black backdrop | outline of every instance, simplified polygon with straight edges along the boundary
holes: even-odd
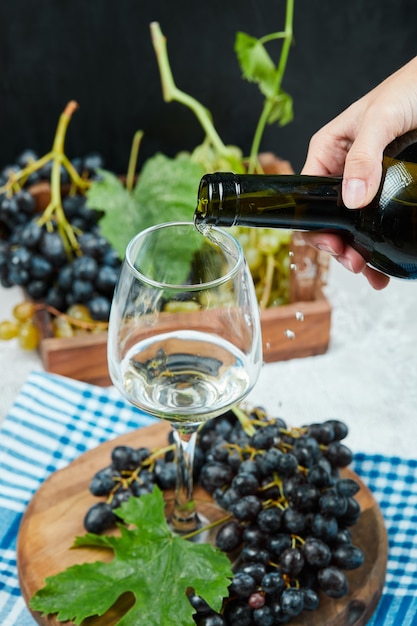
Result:
[[[217,129],[225,142],[239,144],[247,153],[263,102],[256,87],[242,80],[233,49],[235,35],[238,29],[258,37],[283,28],[285,0],[70,0],[1,0],[0,5],[0,166],[13,161],[24,148],[34,148],[41,154],[49,150],[59,115],[69,100],[76,100],[80,106],[69,127],[66,146],[69,157],[81,156],[93,151],[101,151],[107,167],[119,172],[126,170],[132,136],[138,128],[145,131],[140,161],[159,149],[172,157],[179,150],[192,148],[202,140],[202,132],[192,113],[179,104],[163,102],[157,66],[150,38],[149,23],[158,20],[168,40],[168,50],[177,86],[193,95],[211,110]],[[319,127],[417,53],[417,0],[295,0],[295,44],[291,50],[284,86],[294,99],[295,120],[285,128],[268,126],[261,149],[274,151],[290,159],[297,171],[302,165],[310,136]],[[277,46],[267,48],[276,60],[278,50]]]

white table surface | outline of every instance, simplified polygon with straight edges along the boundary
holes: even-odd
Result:
[[[331,263],[326,293],[332,305],[331,339],[329,350],[323,355],[264,365],[259,382],[248,398],[248,403],[262,405],[273,415],[280,415],[292,426],[330,418],[343,419],[349,426],[348,444],[353,450],[412,458],[416,458],[417,423],[417,282],[393,279],[385,290],[378,292],[370,288],[363,277],[352,275],[335,262]],[[25,352],[13,341],[0,342],[0,423],[7,415],[9,409],[30,371],[44,369],[37,352]],[[0,288],[0,320],[11,319],[12,306],[23,299],[19,288],[6,289]]]

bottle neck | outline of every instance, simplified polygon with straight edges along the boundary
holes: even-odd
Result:
[[[195,215],[196,224],[227,226],[241,225],[248,226],[294,228],[296,223],[297,229],[306,230],[339,225],[342,211],[345,220],[351,213],[342,204],[342,179],[338,177],[324,177],[300,175],[237,175],[230,173],[207,174],[201,179],[198,195],[198,204]],[[320,212],[314,211],[314,207],[320,208]]]

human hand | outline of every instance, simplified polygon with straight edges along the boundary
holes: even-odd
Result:
[[[311,139],[306,161],[302,170],[302,174],[343,176],[342,194],[344,203],[347,208],[356,209],[362,208],[371,202],[378,190],[381,181],[383,152],[390,142],[409,131],[417,128],[417,56],[408,63],[318,131]],[[328,252],[349,270],[355,273],[363,273],[371,285],[376,289],[382,289],[390,282],[387,276],[368,266],[362,256],[337,235],[323,232],[310,232],[303,235],[306,242],[315,247]]]

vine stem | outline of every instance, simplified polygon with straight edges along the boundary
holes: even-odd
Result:
[[[67,129],[70,120],[78,105],[75,101],[69,101],[60,117],[54,139],[52,150],[41,157],[28,163],[25,167],[16,172],[12,173],[8,182],[4,185],[0,187],[0,193],[11,193],[19,191],[23,186],[30,175],[44,167],[49,161],[53,161],[53,175],[51,171],[51,205],[55,197],[61,201],[61,195],[56,192],[56,186],[60,186],[60,165],[62,164],[68,172],[73,184],[78,188],[84,190],[89,188],[90,182],[82,178],[72,164],[64,152],[64,142]],[[54,163],[59,163],[56,167],[54,172]],[[52,185],[52,178],[56,181]],[[52,193],[52,187],[54,187],[55,191]]]
[[[65,155],[64,150],[65,139],[68,126],[73,114],[78,109],[78,104],[74,101],[69,101],[59,119],[54,139],[52,150],[50,154],[52,162],[51,181],[51,201],[45,209],[39,221],[39,225],[48,224],[55,213],[58,230],[62,238],[67,254],[70,255],[71,251],[79,252],[79,246],[74,232],[66,217],[62,207],[61,186],[61,166],[64,162],[67,169],[69,162]],[[74,179],[75,173],[76,182],[82,184],[79,186],[85,186],[84,182],[72,166],[70,166],[70,173]]]
[[[59,119],[54,139],[52,150],[51,192],[51,200],[49,206],[44,211],[45,220],[49,219],[53,212],[59,208],[61,204],[61,169],[62,159],[64,152],[65,135],[70,121],[73,114],[79,105],[74,101],[69,101]]]
[[[132,191],[134,183],[135,176],[139,150],[143,138],[144,132],[141,130],[137,130],[133,138],[129,160],[126,181],[126,187],[128,191]]]
[[[158,64],[161,78],[163,97],[167,103],[174,100],[185,105],[193,111],[214,148],[222,155],[229,156],[229,151],[221,139],[212,122],[210,113],[203,105],[194,98],[177,88],[172,73],[167,52],[166,39],[161,30],[158,22],[151,22],[150,27],[152,41]]]
[[[294,0],[287,0],[284,31],[276,34],[264,37],[261,41],[267,42],[273,39],[283,39],[281,53],[275,78],[275,82],[273,90],[273,94],[277,94],[281,86],[287,63],[289,53],[293,38]],[[262,137],[274,104],[273,98],[267,97],[256,128],[250,152],[248,169],[249,173],[253,173],[256,168]]]
[[[264,287],[259,305],[261,310],[267,309],[271,294],[274,274],[275,272],[275,258],[273,253],[269,253],[267,256],[266,267],[266,271],[264,283]]]
[[[231,410],[233,411],[240,423],[245,433],[251,436],[255,433],[255,429],[250,419],[244,410],[238,407],[239,406],[234,406]]]
[[[200,534],[212,529],[232,519],[234,515],[228,514],[222,518],[206,525],[193,531],[186,534],[182,535],[182,538],[187,540],[199,535]]]
[[[44,310],[48,312],[55,317],[65,319],[72,326],[83,329],[88,330],[92,330],[99,329],[105,331],[108,327],[108,322],[91,321],[91,322],[73,317],[67,314],[60,311],[54,307],[46,303],[40,303],[34,305],[35,310],[40,311]]]
[[[39,159],[30,163],[24,168],[16,172],[11,172],[9,181],[4,185],[0,187],[0,194],[5,192],[11,195],[15,192],[20,190],[29,176],[36,171],[44,166],[52,157],[52,152],[49,152]]]

